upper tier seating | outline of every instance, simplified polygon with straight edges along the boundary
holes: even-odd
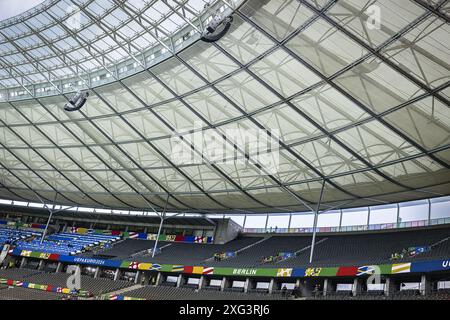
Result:
[[[121,238],[117,236],[115,236],[94,234],[84,235],[73,233],[64,233],[64,232],[47,236],[45,240],[40,244],[40,239],[36,239],[30,242],[20,241],[17,244],[17,248],[24,250],[36,251],[40,252],[61,254],[64,255],[72,255],[82,253],[88,248],[100,245],[100,243],[111,243]]]
[[[163,264],[203,265],[212,266],[269,267],[282,267],[305,266],[309,265],[309,259],[311,240],[311,235],[301,236],[271,236],[262,242],[262,237],[241,237],[223,245],[203,245],[183,243],[159,242],[158,247],[163,250],[153,258],[149,255],[132,255],[143,250],[153,248],[154,241],[128,239],[100,253],[123,259],[129,259],[140,262],[153,262]],[[324,266],[355,265],[393,263],[405,261],[416,261],[434,259],[447,259],[450,251],[450,240],[438,242],[450,237],[450,227],[442,228],[376,233],[317,236],[313,262],[313,266]],[[406,257],[401,260],[390,261],[391,253],[400,252],[406,248],[415,246],[432,246],[431,251],[412,257]],[[298,252],[297,256],[283,261],[261,264],[261,258],[278,254],[280,252]],[[220,261],[214,261],[213,257],[214,253],[236,251],[251,245],[251,247],[238,253],[235,257]]]
[[[153,258],[150,255],[133,257],[133,261],[144,262],[149,261],[164,264],[175,264],[182,263],[187,265],[194,264],[205,264],[210,265],[214,261],[209,261],[205,262],[205,260],[213,257],[214,253],[230,251],[236,251],[252,244],[262,239],[260,238],[253,238],[247,237],[245,238],[238,238],[226,244],[222,245],[204,244],[204,245],[184,243],[170,243],[170,245],[166,242],[162,243],[162,241],[158,247],[163,247],[162,252],[158,254]],[[235,260],[233,258],[229,260]]]
[[[38,232],[37,232],[19,229],[16,229],[0,227],[0,245],[7,243],[11,244],[12,243],[20,240],[24,240],[29,238],[33,236],[39,236],[42,234]]]

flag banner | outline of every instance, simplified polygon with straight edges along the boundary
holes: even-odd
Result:
[[[207,274],[211,275],[214,274],[214,267],[204,267],[202,274],[207,275]]]
[[[391,272],[392,274],[405,273],[409,273],[411,268],[411,263],[401,263],[399,264],[393,264],[392,267]]]
[[[305,271],[305,272],[304,276],[307,277],[319,276],[322,270],[322,268],[307,268]]]
[[[450,270],[450,259],[446,260],[430,261],[424,261],[412,263],[411,268],[411,272],[424,272],[441,271]]]
[[[191,266],[184,266],[183,274],[184,273],[191,274],[193,272],[193,268],[195,267]]]
[[[336,276],[354,276],[356,275],[358,271],[358,267],[354,266],[349,266],[347,267],[339,267],[337,271]]]
[[[203,272],[204,267],[202,266],[194,266],[193,269],[192,273],[195,274],[202,274]]]
[[[281,268],[277,270],[277,277],[291,277],[293,269],[291,268]]]
[[[375,273],[375,269],[374,266],[361,266],[357,268],[357,276],[364,276],[369,275],[369,276]]]
[[[183,272],[184,270],[184,266],[180,265],[174,265],[173,267],[172,265],[171,272]]]

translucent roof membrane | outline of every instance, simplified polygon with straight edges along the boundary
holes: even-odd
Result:
[[[283,0],[213,1],[212,8],[234,15],[231,30],[216,43],[199,42],[199,34],[212,14],[204,8],[205,0],[118,1],[65,0],[49,1],[19,17],[0,22],[0,185],[2,198],[35,202],[39,198],[45,202],[86,207],[108,207],[120,210],[142,210],[167,208],[170,212],[294,212],[315,210],[324,181],[321,210],[373,205],[450,195],[450,51],[448,46],[450,1],[390,0],[367,1]],[[87,104],[78,112],[66,113],[62,107],[77,89],[90,90]]]

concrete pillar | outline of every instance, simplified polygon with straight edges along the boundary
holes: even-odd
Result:
[[[273,278],[272,277],[269,283],[269,287],[268,290],[269,294],[272,294],[274,287],[275,283],[275,279]]]
[[[43,270],[44,264],[44,260],[40,260],[38,266],[38,270]]]
[[[182,286],[183,284],[184,286],[184,278],[182,274],[181,273],[178,277],[176,287],[178,288]]]
[[[198,288],[199,290],[203,289],[206,285],[206,280],[204,276],[202,275],[200,278]]]
[[[228,287],[228,282],[229,280],[225,277],[223,277],[221,285],[221,289],[219,290],[224,291],[225,288]]]
[[[60,262],[58,262],[56,270],[56,273],[58,273],[62,272],[63,268],[63,264]]]
[[[138,270],[136,273],[134,281],[135,284],[138,284],[139,282],[140,275],[140,271]]]
[[[114,281],[116,281],[120,279],[121,273],[121,271],[118,267],[115,272],[114,279]]]
[[[128,232],[129,228],[128,224],[125,228],[125,232]]]
[[[336,288],[331,279],[326,278],[324,279],[323,296],[325,296],[334,292],[335,292]]]
[[[91,223],[90,222],[89,229],[93,229],[93,225],[95,224]]]
[[[24,268],[26,264],[27,260],[27,258],[25,257],[23,257],[20,264],[20,268]]]
[[[361,283],[361,279],[357,278],[354,278],[352,289],[352,295],[355,296],[356,296],[361,293],[362,287]]]
[[[156,281],[155,286],[157,286],[161,285],[161,284],[163,280],[163,276],[161,272],[158,272]]]
[[[246,278],[246,280],[244,286],[244,292],[247,293],[250,287],[250,278]]]
[[[94,278],[98,278],[100,274],[100,267],[97,267],[94,273]]]
[[[421,277],[421,281],[420,288],[421,295],[428,295],[431,293],[432,289],[432,283],[427,275],[423,274]]]
[[[391,277],[386,277],[385,287],[384,288],[384,292],[385,296],[389,296],[395,293],[397,290],[395,282]]]

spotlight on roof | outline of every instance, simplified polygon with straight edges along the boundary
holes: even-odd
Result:
[[[214,15],[212,19],[208,24],[203,32],[202,37],[201,35],[201,40],[208,43],[215,42],[221,39],[229,30],[234,17],[230,16],[225,17],[218,10]]]
[[[64,109],[65,110],[69,112],[76,111],[82,108],[86,101],[87,101],[87,97],[89,96],[89,92],[85,92],[77,91],[77,93],[65,104]]]

